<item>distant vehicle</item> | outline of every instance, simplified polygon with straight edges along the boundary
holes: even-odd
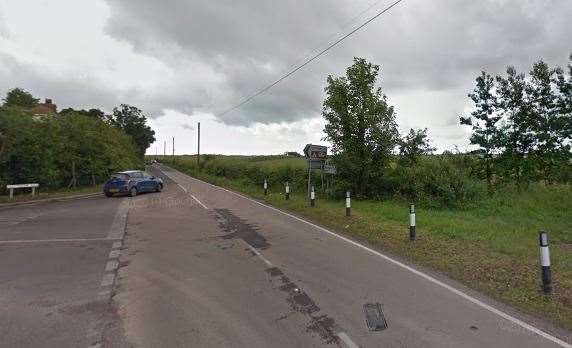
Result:
[[[142,171],[125,171],[113,174],[109,180],[105,183],[103,191],[107,197],[111,197],[115,194],[125,194],[133,197],[140,193],[147,192],[160,192],[163,188],[163,183],[162,179],[151,175]]]

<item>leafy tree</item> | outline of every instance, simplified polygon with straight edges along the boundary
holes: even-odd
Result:
[[[7,107],[11,107],[15,106],[20,107],[33,107],[38,105],[39,99],[34,97],[32,94],[20,88],[15,88],[9,91],[8,90],[6,97],[4,98],[4,102],[3,106]]]
[[[102,110],[94,108],[87,110],[84,109],[76,110],[72,108],[68,108],[61,110],[59,113],[60,115],[65,116],[72,114],[76,114],[88,116],[98,118],[104,120],[107,118],[105,114]]]
[[[499,137],[500,141],[500,146],[504,148],[500,161],[501,165],[505,168],[506,176],[515,180],[518,188],[520,189],[523,183],[528,183],[532,177],[534,169],[533,160],[529,155],[535,146],[536,141],[536,137],[531,128],[531,110],[526,93],[527,82],[524,74],[518,74],[515,68],[508,66],[506,73],[506,77],[499,76],[496,78],[498,85],[498,105],[499,113],[503,116],[504,120],[500,127]]]
[[[468,95],[475,104],[475,110],[467,117],[460,116],[460,124],[471,126],[473,133],[470,139],[471,144],[479,146],[476,152],[482,156],[482,160],[484,172],[484,176],[486,180],[489,194],[492,194],[493,176],[494,175],[493,166],[494,154],[498,152],[499,148],[499,132],[498,123],[501,118],[496,112],[497,104],[497,99],[495,92],[494,79],[490,75],[483,71],[480,76],[476,78],[476,88]]]
[[[423,129],[417,129],[419,130],[410,129],[409,133],[402,138],[399,143],[400,156],[400,160],[402,164],[409,165],[413,165],[417,163],[419,157],[425,154],[429,154],[436,150],[436,149],[432,147],[428,138],[427,132],[428,132],[427,128]]]
[[[562,165],[568,162],[570,158],[570,138],[572,134],[570,127],[570,113],[566,113],[567,109],[567,87],[565,82],[560,87],[564,93],[559,93],[558,84],[559,78],[558,69],[552,69],[542,60],[534,64],[530,73],[531,79],[526,88],[531,108],[531,119],[530,126],[536,136],[535,152],[540,171],[544,173],[543,178],[550,183],[555,180]]]
[[[328,76],[325,91],[327,96],[323,104],[323,110],[322,114],[326,121],[324,131],[326,135],[324,139],[332,143],[332,151],[338,170],[338,176],[347,182],[360,196],[367,193],[368,185],[375,177],[381,175],[398,141],[399,137],[395,120],[394,108],[388,105],[387,100],[380,87],[376,87],[376,82],[379,72],[379,66],[372,64],[361,58],[354,58],[354,63],[346,70],[346,76],[336,77]]]
[[[109,118],[110,123],[123,131],[131,137],[136,145],[139,151],[138,151],[141,158],[144,156],[146,150],[155,140],[155,132],[146,124],[147,120],[146,116],[142,112],[141,110],[136,107],[125,104],[121,104],[120,108],[114,108],[113,113]]]

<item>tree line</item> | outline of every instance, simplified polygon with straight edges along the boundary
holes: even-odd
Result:
[[[144,154],[149,145],[155,141],[154,132],[147,124],[147,119],[141,110],[133,106],[123,104],[113,109],[112,114],[106,114],[99,109],[79,110],[68,108],[54,115],[34,115],[32,110],[39,104],[39,99],[22,89],[16,88],[7,92],[0,109],[0,183],[3,189],[7,184],[37,182],[43,187],[54,188],[101,183],[111,172],[142,167]]]
[[[324,139],[332,145],[332,159],[338,170],[338,186],[340,193],[349,188],[359,196],[372,198],[388,195],[401,195],[411,199],[435,199],[441,204],[450,205],[477,198],[485,191],[492,195],[497,185],[514,184],[520,189],[533,182],[551,183],[568,183],[572,179],[571,162],[572,110],[572,63],[565,70],[559,67],[551,68],[544,61],[535,62],[529,75],[518,73],[514,67],[508,67],[505,76],[493,77],[484,72],[476,78],[476,88],[468,95],[474,103],[474,112],[459,117],[461,124],[471,127],[470,143],[477,149],[464,153],[447,151],[440,155],[434,155],[427,129],[412,129],[404,135],[399,134],[395,111],[378,85],[379,66],[355,57],[353,65],[347,69],[345,76],[328,76],[322,114],[326,122]]]

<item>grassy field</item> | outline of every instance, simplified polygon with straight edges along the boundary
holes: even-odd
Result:
[[[338,232],[353,236],[397,255],[441,272],[495,298],[511,304],[526,312],[542,316],[565,328],[572,329],[572,201],[572,188],[568,186],[545,187],[538,185],[525,192],[499,192],[492,198],[486,199],[471,208],[452,209],[417,207],[417,230],[418,240],[412,243],[408,239],[408,202],[397,199],[378,201],[354,201],[352,205],[352,218],[345,218],[344,200],[328,200],[317,193],[317,207],[310,208],[300,184],[291,195],[291,200],[285,201],[282,185],[273,181],[268,196],[264,196],[261,185],[253,185],[252,181],[239,176],[209,173],[208,165],[199,172],[195,164],[197,159],[189,156],[178,158],[173,165],[166,159],[165,163],[209,182],[236,190],[311,219]],[[550,297],[540,291],[540,269],[538,259],[538,231],[542,229],[548,231],[550,236],[554,291]],[[264,167],[271,171],[278,166],[292,166],[304,171],[304,160],[299,158],[289,158],[233,156],[210,159],[225,162],[225,166]]]
[[[66,189],[43,191],[45,190],[39,190],[35,196],[31,196],[30,189],[24,192],[22,189],[15,190],[14,199],[10,200],[8,195],[0,196],[0,204],[5,203],[12,203],[46,199],[59,198],[70,196],[100,192],[102,192],[102,186],[100,185],[94,186],[82,187],[75,189]]]

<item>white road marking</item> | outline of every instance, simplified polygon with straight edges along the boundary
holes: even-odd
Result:
[[[56,239],[34,240],[10,240],[0,241],[0,245],[3,244],[8,244],[29,243],[40,243],[61,242],[82,242],[101,241],[105,241],[114,240],[116,239],[106,238],[94,238],[88,239],[90,238],[86,239]]]
[[[346,345],[349,348],[359,348],[359,346],[352,341],[348,335],[344,332],[339,332],[337,335]]]
[[[127,217],[131,203],[131,198],[127,198],[122,201],[119,206],[115,216],[108,234],[108,238],[122,239],[125,232],[125,228],[127,220]]]
[[[183,191],[187,193],[189,191],[187,189],[178,183],[177,184]]]
[[[105,273],[103,277],[101,282],[100,287],[105,287],[110,286],[112,285],[114,281],[115,275],[114,273]]]
[[[122,241],[119,240],[119,241],[114,242],[112,246],[112,249],[117,249],[121,248],[122,244]]]
[[[193,195],[191,193],[191,197],[197,202],[205,209],[208,210],[208,207],[204,204],[198,199]]]
[[[112,250],[109,254],[108,258],[111,259],[115,259],[119,258],[120,254],[120,250]]]
[[[275,266],[267,259],[255,248],[249,244],[245,241],[241,239],[246,246],[255,254],[266,264],[268,268],[271,268]]]
[[[110,272],[114,271],[118,268],[119,264],[118,261],[114,260],[109,260],[111,261],[108,261],[105,268],[105,272]]]
[[[417,270],[412,267],[374,250],[369,248],[350,239],[337,234],[327,229],[276,208],[257,201],[251,198],[219,186],[214,185],[204,181],[190,177],[193,179],[227,192],[282,214],[291,218],[309,225],[319,230],[331,235],[394,264],[419,276],[465,299],[470,302],[519,326],[527,330],[559,345],[566,348],[572,348],[572,345],[533,326],[485,303],[429,275]]]

